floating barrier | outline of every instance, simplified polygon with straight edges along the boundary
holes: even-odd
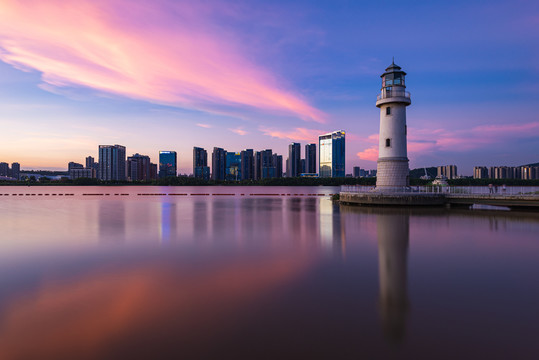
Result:
[[[238,194],[234,193],[188,193],[138,193],[137,196],[189,196],[187,195],[196,196],[247,196],[245,195],[254,196],[324,196],[332,196],[335,194],[321,194],[309,193],[305,194],[297,193],[288,194],[282,193],[251,193],[247,194],[243,193]],[[0,194],[0,196],[76,196],[72,193],[27,193],[9,194]],[[129,196],[132,194],[124,193],[116,193],[112,194],[106,193],[83,193],[79,195],[86,196]]]

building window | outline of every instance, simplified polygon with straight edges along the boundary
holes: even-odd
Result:
[[[391,115],[391,107],[387,107],[386,110],[386,115]]]
[[[387,138],[385,142],[386,143],[385,146],[387,147],[391,147],[391,139],[389,138]]]

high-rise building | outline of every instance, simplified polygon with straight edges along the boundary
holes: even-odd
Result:
[[[150,157],[145,155],[141,155],[137,153],[132,156],[127,158],[128,176],[128,180],[133,181],[147,181],[151,180],[151,164]]]
[[[345,177],[345,132],[342,130],[337,131],[319,136],[319,173],[320,177]]]
[[[488,171],[487,167],[481,166],[475,166],[474,169],[473,178],[476,179],[483,179],[488,178]]]
[[[241,180],[253,180],[254,178],[254,153],[252,149],[247,149],[242,151],[241,152],[240,156],[241,158],[240,162],[241,164]]]
[[[88,156],[85,160],[86,168],[88,169],[92,169],[92,177],[94,178],[98,177],[98,172],[99,164],[95,162],[95,160],[92,156]]]
[[[447,165],[445,166],[438,166],[437,169],[437,175],[440,176],[444,176],[449,179],[453,179],[457,178],[457,169],[456,165]]]
[[[273,154],[273,164],[275,168],[275,177],[280,178],[284,177],[283,176],[283,159],[282,155]]]
[[[9,164],[5,162],[0,162],[0,176],[9,176]]]
[[[275,178],[276,176],[276,169],[275,165],[273,161],[274,159],[273,154],[271,149],[267,149],[263,151],[262,150],[261,167],[261,178],[264,179],[271,178]]]
[[[95,163],[95,159],[91,156],[87,156],[85,160],[86,168],[93,168],[93,167]]]
[[[212,180],[224,180],[226,172],[226,152],[223,148],[214,147],[212,154],[212,167],[211,172],[212,170],[211,176]]]
[[[210,174],[209,168],[207,165],[207,152],[205,149],[198,147],[193,147],[193,176],[196,178],[201,178],[205,180],[209,180]]]
[[[20,180],[20,164],[16,162],[14,162],[13,164],[12,162],[11,173],[11,177],[17,179],[15,180]]]
[[[310,144],[306,144],[305,147],[305,173],[314,174],[316,173],[316,146],[315,142]]]
[[[474,167],[474,178],[480,178],[503,179],[517,179],[528,180],[539,179],[539,167],[529,166],[510,167],[506,166],[492,166],[487,169],[486,167]]]
[[[94,158],[91,156],[87,156],[86,159],[86,169],[92,169],[92,177],[95,178],[99,178],[99,173],[98,175],[99,169],[99,163],[96,163]]]
[[[235,181],[241,180],[241,152],[226,152],[226,172],[225,176],[226,180]]]
[[[360,167],[358,166],[354,166],[353,169],[353,177],[360,177]]]
[[[126,166],[126,147],[119,145],[99,145],[99,179],[107,181],[113,180],[118,181],[125,181],[127,169]]]
[[[173,177],[177,177],[177,155],[176,151],[159,151],[159,178]]]
[[[82,169],[85,167],[82,164],[74,162],[69,162],[68,165],[68,172],[69,172],[73,169]]]
[[[521,168],[520,166],[521,179],[526,180],[532,180],[539,179],[539,167],[529,166],[522,166]]]
[[[301,148],[299,143],[290,143],[289,146],[287,177],[297,177],[300,175],[301,167]]]
[[[300,172],[302,174],[306,173],[306,161],[305,159],[301,159],[300,162],[301,165],[299,166],[301,167]]]
[[[257,180],[276,177],[276,168],[273,162],[273,154],[271,149],[265,149],[267,150],[260,151],[255,153],[255,179]]]
[[[392,63],[381,76],[382,80],[382,84],[381,91],[377,98],[376,105],[380,110],[379,154],[377,163],[378,167],[377,174],[376,187],[384,189],[397,189],[409,185],[409,161],[407,155],[407,140],[406,109],[411,103],[410,93],[406,91],[405,80],[406,73],[396,64]]]
[[[158,168],[157,164],[151,163],[150,164],[150,179],[153,180],[157,179],[158,177]]]

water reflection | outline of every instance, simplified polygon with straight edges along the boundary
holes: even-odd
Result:
[[[0,327],[0,359],[38,359],[156,358],[163,355],[188,358],[210,356],[214,358],[227,347],[231,340],[239,342],[245,328],[249,326],[253,311],[286,284],[294,281],[308,270],[312,259],[296,254],[275,253],[249,257],[213,257],[202,260],[193,253],[188,257],[181,257],[177,254],[153,253],[159,257],[102,258],[99,262],[104,265],[97,269],[92,262],[83,261],[76,265],[64,261],[43,264],[40,284],[28,286],[28,290],[12,293],[4,305]],[[243,324],[239,331],[238,324]]]
[[[159,231],[160,239],[161,244],[168,245],[177,243],[177,238],[178,234],[177,229],[177,207],[176,203],[166,202],[168,201],[164,201],[160,203],[161,207],[161,211],[160,214],[161,218]]]
[[[319,236],[322,248],[327,251],[342,258],[345,256],[346,242],[344,227],[340,211],[341,211],[341,206],[330,201],[321,201],[319,204],[319,227],[320,231]]]
[[[200,199],[196,199],[193,203],[193,210],[192,215],[193,229],[194,241],[200,243],[207,241],[208,235],[208,226],[209,216],[208,205],[207,201]]]
[[[377,231],[379,263],[379,285],[380,289],[379,300],[380,311],[383,331],[386,336],[390,341],[399,343],[404,339],[409,303],[407,289],[407,262],[409,239],[409,214],[405,212],[378,213],[377,217]]]
[[[43,229],[9,225],[28,221],[27,209],[13,198],[0,221],[5,228],[0,266],[0,359],[67,358],[187,358],[275,358],[439,358],[441,348],[446,358],[458,358],[472,346],[488,358],[537,354],[537,307],[539,292],[532,285],[537,273],[539,214],[437,209],[385,209],[338,206],[325,198],[289,197],[132,197],[119,201],[111,197],[76,199],[58,199],[35,203],[39,210],[31,224],[50,224],[70,232],[49,234],[51,240],[45,239]],[[19,242],[35,234],[48,249],[31,256],[14,257],[6,239],[13,238]],[[64,246],[53,252],[59,238],[71,246],[74,238],[85,242],[85,248]],[[408,289],[407,272],[409,252],[413,261],[413,287]],[[97,234],[101,242],[124,242],[118,247],[96,245]],[[504,352],[493,351],[491,344],[503,347]],[[160,243],[180,246],[154,246]]]
[[[98,209],[99,242],[104,243],[121,243],[125,242],[126,234],[126,224],[125,203],[122,201],[104,200],[99,202]]]

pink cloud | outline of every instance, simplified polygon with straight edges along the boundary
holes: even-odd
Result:
[[[227,27],[220,27],[216,17],[234,17],[234,6],[223,12],[216,5],[185,1],[155,3],[121,0],[66,1],[60,0],[19,2],[14,0],[5,0],[0,3],[0,60],[22,69],[42,72],[42,80],[50,87],[85,87],[107,93],[169,105],[213,112],[224,106],[229,108],[246,107],[277,113],[292,114],[304,120],[323,122],[326,115],[310,105],[300,96],[286,89],[286,85],[267,70],[257,66],[244,48],[240,39]]]
[[[209,124],[207,124],[197,123],[196,125],[203,128],[211,128],[213,127]]]
[[[236,128],[234,129],[228,129],[231,131],[239,135],[243,136],[248,134],[249,133],[241,128]]]
[[[379,152],[378,151],[378,146],[373,146],[371,147],[366,149],[356,154],[361,160],[373,161],[377,161]]]
[[[521,135],[528,135],[539,134],[539,122],[529,122],[531,123],[517,124],[489,125],[478,126],[472,129],[472,131],[477,134],[502,135],[512,134]]]
[[[295,141],[317,142],[319,135],[327,133],[327,131],[323,131],[319,130],[302,128],[296,128],[290,131],[271,129],[273,128],[260,127],[259,130],[265,135],[277,138],[284,139],[289,139]]]
[[[441,151],[466,152],[471,150],[489,147],[498,144],[502,144],[507,141],[512,140],[539,136],[539,121],[521,124],[487,125],[476,126],[470,129],[463,130],[431,129],[421,129],[409,128],[408,133],[408,149],[409,157],[414,157],[423,153]],[[356,154],[362,160],[376,161],[378,157],[378,134],[372,134],[366,138],[362,138],[361,141],[368,144],[375,144]]]
[[[477,126],[470,129],[449,130],[445,129],[418,129],[410,128],[408,140],[409,149],[411,153],[428,150],[435,151],[447,151],[462,152],[476,149],[483,148],[497,144],[502,144],[510,140],[520,139],[539,136],[539,122],[530,122],[522,124],[486,125]]]

